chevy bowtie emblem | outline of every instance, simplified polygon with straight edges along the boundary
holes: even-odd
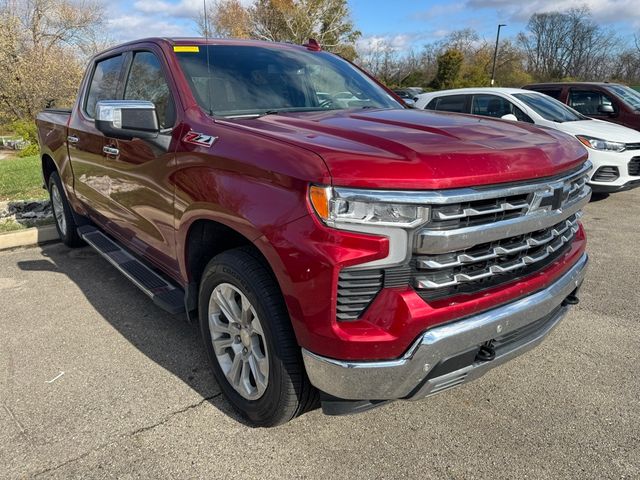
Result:
[[[218,137],[207,135],[192,131],[190,131],[182,138],[183,142],[205,147],[210,147],[217,141]]]
[[[557,210],[561,209],[568,197],[569,191],[569,186],[562,183],[556,183],[545,188],[534,192],[532,200],[527,214],[532,214],[540,211]]]

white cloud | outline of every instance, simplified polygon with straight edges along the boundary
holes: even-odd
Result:
[[[146,0],[138,0],[133,3],[134,9],[139,12],[155,16],[164,17],[196,18],[203,9],[203,0],[181,0],[177,2]]]
[[[461,1],[457,3],[453,3],[439,4],[432,6],[426,10],[415,13],[409,16],[411,19],[424,20],[431,20],[442,17],[458,13],[463,10],[465,6]]]
[[[120,41],[126,41],[134,39],[149,37],[172,37],[189,36],[194,34],[194,26],[180,22],[175,22],[163,20],[143,15],[122,15],[108,20],[108,28],[113,37]]]
[[[439,29],[437,30],[418,32],[413,32],[402,34],[386,34],[366,36],[360,38],[356,43],[356,47],[358,51],[376,51],[380,50],[384,47],[388,47],[392,50],[398,52],[404,52],[422,45],[423,41],[430,41],[439,39],[450,33],[448,30]]]
[[[153,15],[167,17],[195,18],[204,10],[204,4],[203,0],[179,0],[174,2],[165,0],[136,0],[133,4],[134,9],[140,12]],[[247,6],[255,2],[254,0],[241,0],[240,3]],[[207,8],[214,6],[215,0],[207,0]]]
[[[468,0],[466,4],[469,8],[480,9],[491,9],[502,12],[510,18],[519,21],[527,21],[532,14],[566,10],[572,8],[579,8],[586,5],[593,14],[595,20],[600,23],[604,23],[624,21],[630,21],[640,23],[640,12],[637,1],[633,0],[530,0],[526,2],[516,3],[511,0]]]

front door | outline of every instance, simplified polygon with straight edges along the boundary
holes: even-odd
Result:
[[[618,119],[620,111],[619,107],[614,99],[602,91],[594,89],[585,89],[571,88],[569,92],[568,101],[569,106],[588,117],[616,123],[620,123]],[[614,111],[609,113],[602,111],[609,107]]]
[[[109,179],[109,199],[117,232],[130,246],[170,273],[177,271],[174,240],[174,191],[170,176],[175,151],[174,128],[176,121],[175,104],[162,66],[160,52],[145,50],[132,53],[132,59],[125,75],[123,96],[125,100],[147,100],[155,104],[161,131],[157,142],[138,139],[128,140],[105,138],[104,149],[104,170]]]

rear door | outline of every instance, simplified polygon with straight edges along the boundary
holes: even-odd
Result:
[[[104,143],[104,135],[95,128],[94,119],[96,104],[99,100],[117,99],[121,94],[124,59],[123,53],[103,58],[95,61],[89,74],[85,95],[80,100],[71,118],[68,134],[69,153],[71,158],[74,175],[74,188],[76,196],[88,207],[101,215],[108,215],[109,207],[109,183],[103,167],[104,157],[103,149]]]
[[[131,247],[172,274],[177,267],[174,242],[174,191],[170,176],[173,164],[175,146],[174,135],[176,120],[176,108],[168,71],[164,65],[162,51],[151,46],[147,49],[130,52],[125,70],[123,96],[124,100],[146,100],[155,104],[161,131],[158,141],[147,141],[139,139],[127,140],[105,138],[103,163],[105,172],[109,179],[109,204],[117,232]]]

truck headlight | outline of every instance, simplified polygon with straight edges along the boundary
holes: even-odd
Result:
[[[365,190],[346,188],[337,188],[322,186],[310,186],[310,199],[316,213],[327,225],[337,228],[347,229],[351,226],[360,225],[386,227],[413,228],[427,222],[429,218],[429,208],[424,206],[386,201],[382,195],[374,190]]]
[[[627,148],[625,143],[609,141],[589,136],[577,135],[578,140],[586,146],[586,147],[591,148],[596,150],[622,152]]]

